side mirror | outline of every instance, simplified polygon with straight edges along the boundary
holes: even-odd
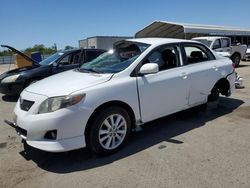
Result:
[[[57,65],[57,62],[53,62],[52,66],[53,64],[53,67],[57,67],[58,63]]]
[[[143,75],[148,74],[153,74],[159,72],[159,68],[158,64],[154,63],[148,63],[146,64],[145,64],[140,68],[139,73]]]

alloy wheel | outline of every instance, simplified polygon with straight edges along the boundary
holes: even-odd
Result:
[[[112,114],[105,119],[100,127],[99,132],[99,142],[104,149],[111,150],[117,148],[123,141],[127,133],[127,124],[125,119],[122,115],[118,114]]]

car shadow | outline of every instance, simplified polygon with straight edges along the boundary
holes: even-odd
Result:
[[[19,97],[20,96],[15,95],[17,96],[11,95],[3,95],[2,98],[3,101],[8,102],[17,102],[17,101]]]
[[[159,144],[158,149],[167,149],[167,143],[181,144],[184,142],[173,138],[177,136],[197,128],[205,125],[209,121],[230,113],[244,103],[242,100],[220,97],[220,104],[217,109],[203,111],[199,108],[194,108],[165,117],[148,123],[143,126],[143,130],[132,134],[126,146],[116,153],[108,156],[97,156],[86,149],[81,149],[73,151],[61,153],[52,153],[46,152],[30,147],[25,144],[24,150],[19,153],[27,160],[32,160],[41,168],[47,171],[58,173],[68,173],[95,168],[109,164],[137,153],[155,145]]]

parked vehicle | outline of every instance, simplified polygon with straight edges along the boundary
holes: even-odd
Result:
[[[31,146],[46,151],[55,152],[68,151],[88,146],[93,152],[104,154],[113,153],[122,147],[129,137],[131,130],[138,128],[140,125],[158,118],[211,101],[217,101],[221,94],[229,97],[234,87],[235,75],[231,60],[218,55],[201,43],[189,40],[154,38],[143,38],[139,39],[129,39],[115,43],[113,51],[106,52],[90,62],[84,64],[78,69],[68,71],[49,77],[31,85],[22,92],[14,110],[15,115],[14,123],[7,123],[15,127],[19,135]]]
[[[32,62],[32,66],[23,67],[8,71],[0,75],[0,93],[11,95],[19,95],[24,88],[37,81],[54,74],[75,68],[79,67],[84,63],[92,60],[97,57],[105,51],[97,49],[76,49],[64,51],[60,51],[50,56],[44,60],[39,63],[27,56],[21,52],[11,47],[10,49],[24,57],[27,60]],[[7,48],[9,46],[3,45]]]
[[[240,61],[240,60],[244,58],[246,53],[247,47],[246,45],[236,45],[238,44],[232,45],[231,43],[231,39],[227,37],[199,37],[191,39],[197,41],[198,41],[206,45],[218,53],[226,57],[227,57],[231,58],[236,68],[237,66],[238,68]]]
[[[248,45],[247,50],[245,56],[243,60],[248,61],[250,60],[250,45]]]

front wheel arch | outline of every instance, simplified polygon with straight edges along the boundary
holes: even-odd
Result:
[[[129,137],[131,130],[131,120],[129,114],[125,109],[121,107],[116,105],[117,106],[108,106],[97,113],[96,113],[94,117],[90,123],[87,130],[85,131],[85,135],[86,143],[87,147],[95,153],[100,155],[113,153],[117,151],[124,146],[126,142]],[[117,120],[120,116],[120,118],[117,122]]]
[[[86,142],[88,139],[90,128],[90,127],[94,120],[97,115],[98,114],[104,110],[110,107],[117,106],[122,108],[128,112],[131,122],[131,128],[133,129],[135,126],[135,114],[133,110],[127,103],[120,101],[109,101],[97,107],[91,115],[88,121],[87,122],[84,133]]]

